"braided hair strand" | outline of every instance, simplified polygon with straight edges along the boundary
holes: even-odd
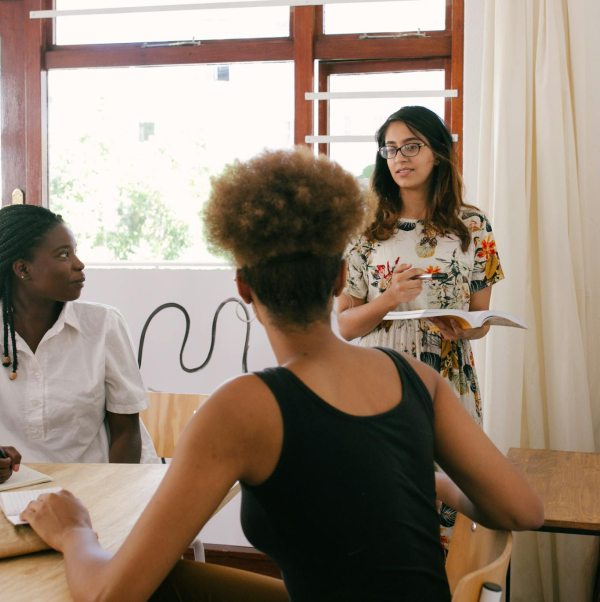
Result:
[[[2,365],[7,368],[12,365],[12,370],[9,377],[12,381],[17,378],[18,362],[12,300],[14,275],[12,269],[13,263],[19,259],[30,260],[36,248],[40,246],[47,234],[57,225],[64,222],[61,216],[37,205],[11,205],[0,208],[0,299],[2,303],[3,337],[3,350]],[[12,348],[12,360],[9,352],[9,335]]]

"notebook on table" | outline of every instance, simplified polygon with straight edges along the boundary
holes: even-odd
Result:
[[[13,472],[10,478],[0,485],[0,492],[4,491],[52,481],[52,477],[37,471],[22,464],[21,464],[18,472]]]
[[[24,525],[28,523],[20,518],[20,514],[26,509],[30,502],[36,500],[41,494],[50,493],[57,493],[63,489],[59,487],[54,488],[38,489],[22,491],[15,491],[0,493],[0,506],[9,521],[15,525]]]

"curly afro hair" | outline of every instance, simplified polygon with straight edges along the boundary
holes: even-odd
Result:
[[[212,179],[212,191],[204,213],[204,234],[211,252],[225,257],[241,267],[253,265],[277,257],[302,253],[318,256],[330,256],[342,253],[349,241],[360,232],[365,221],[368,205],[355,178],[341,167],[324,156],[315,157],[308,147],[298,147],[293,150],[266,151],[246,162],[237,161],[227,166],[221,175]]]
[[[227,167],[221,175],[212,179],[213,189],[204,212],[205,237],[212,252],[227,257],[241,267],[244,279],[260,300],[269,309],[273,323],[278,327],[306,328],[315,321],[328,321],[330,312],[333,290],[341,266],[342,254],[350,240],[362,231],[373,215],[368,199],[362,192],[355,178],[325,156],[316,157],[306,146],[292,150],[266,151],[245,163],[237,162]]]

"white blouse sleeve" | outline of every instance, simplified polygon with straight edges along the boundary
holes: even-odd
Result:
[[[140,412],[149,406],[146,390],[136,360],[131,336],[124,318],[115,308],[110,308],[107,320],[107,325],[105,339],[105,381],[106,409],[110,412],[124,414],[131,414]]]

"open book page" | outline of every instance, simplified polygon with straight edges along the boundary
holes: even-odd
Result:
[[[406,320],[421,319],[426,320],[432,317],[455,317],[461,324],[464,324],[463,328],[468,328],[472,327],[469,317],[469,312],[458,310],[428,309],[415,310],[398,312],[389,312],[384,318],[384,320]],[[437,328],[431,325],[429,330],[438,330]]]
[[[8,490],[53,481],[52,477],[37,471],[22,464],[21,464],[18,472],[14,472],[9,479],[2,484],[0,484],[0,492]]]
[[[26,508],[30,502],[36,500],[41,494],[48,493],[58,493],[62,488],[58,487],[56,488],[39,489],[20,491],[6,492],[0,494],[0,504],[8,520],[15,525],[29,524],[27,522],[20,519],[19,516]]]
[[[524,329],[527,329],[526,324],[518,317],[509,313],[498,310],[488,310],[484,311],[469,312],[469,315],[476,318],[478,326],[483,324],[504,326],[513,327]]]
[[[459,322],[461,328],[466,329],[479,327],[485,324],[507,326],[526,329],[527,327],[521,319],[511,314],[497,310],[492,310],[469,312],[452,309],[423,309],[401,312],[390,312],[384,318],[384,320],[405,320],[418,319],[427,320],[428,318],[441,317],[452,318]],[[430,330],[435,331],[440,330],[430,322]]]

